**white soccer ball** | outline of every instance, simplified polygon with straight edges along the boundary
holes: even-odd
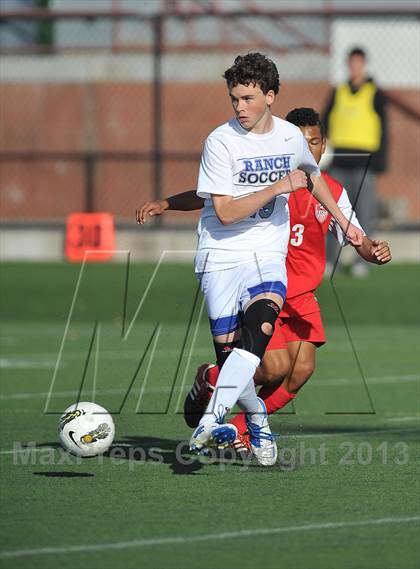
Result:
[[[80,457],[89,457],[102,454],[108,450],[113,441],[115,434],[115,426],[112,418],[106,409],[95,403],[89,402],[81,402],[69,406],[64,412],[59,421],[59,435],[60,441],[64,449]]]

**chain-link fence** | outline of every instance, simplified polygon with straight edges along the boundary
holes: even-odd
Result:
[[[142,202],[195,187],[202,144],[208,133],[230,117],[232,113],[222,75],[237,54],[259,49],[277,62],[282,86],[272,111],[282,117],[294,107],[305,106],[323,110],[332,85],[346,78],[345,55],[353,45],[363,46],[369,57],[369,70],[388,97],[389,148],[386,171],[378,179],[381,224],[391,227],[411,226],[420,223],[418,191],[420,132],[418,3],[411,3],[398,6],[365,2],[359,11],[345,2],[192,2],[139,2],[111,0],[78,3],[62,0],[40,2],[7,2],[1,14],[1,135],[0,139],[1,211],[5,223],[61,223],[72,211],[109,211],[120,224],[134,225],[134,210]],[[195,224],[196,213],[172,214],[159,221],[166,225]]]

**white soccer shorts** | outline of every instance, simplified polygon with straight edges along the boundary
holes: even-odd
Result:
[[[206,303],[212,335],[217,336],[232,332],[240,328],[240,314],[252,298],[264,292],[270,292],[278,294],[285,300],[287,284],[287,277],[284,257],[280,255],[273,258],[256,259],[252,262],[228,269],[201,273],[197,274]]]

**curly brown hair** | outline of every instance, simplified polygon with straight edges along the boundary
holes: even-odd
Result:
[[[231,89],[239,84],[246,85],[258,85],[265,95],[271,90],[277,95],[280,86],[278,70],[274,62],[261,53],[254,52],[244,55],[240,55],[235,58],[234,63],[230,68],[226,70],[223,76],[227,83],[228,88]]]

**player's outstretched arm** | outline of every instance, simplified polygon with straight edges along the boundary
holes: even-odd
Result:
[[[289,193],[303,187],[307,187],[307,180],[305,172],[299,170],[295,170],[277,182],[259,191],[241,198],[234,199],[231,195],[223,195],[213,194],[212,197],[214,207],[217,215],[222,224],[227,225],[237,222],[250,216],[263,207],[269,202],[279,195]]]
[[[384,241],[376,240],[372,240],[365,236],[364,235],[362,243],[360,246],[355,246],[355,248],[360,257],[369,262],[375,264],[382,265],[388,263],[392,258],[391,251],[388,242]]]
[[[136,220],[138,224],[144,224],[148,216],[151,217],[160,215],[167,210],[182,211],[191,211],[201,209],[204,204],[204,200],[198,196],[194,190],[191,190],[160,200],[145,203],[140,208],[136,209]]]
[[[333,197],[327,184],[321,176],[311,175],[311,180],[313,184],[313,188],[312,192],[314,196],[329,212],[335,219],[343,231],[350,243],[355,246],[359,246],[362,244],[363,236],[363,231],[354,225],[344,216]]]

